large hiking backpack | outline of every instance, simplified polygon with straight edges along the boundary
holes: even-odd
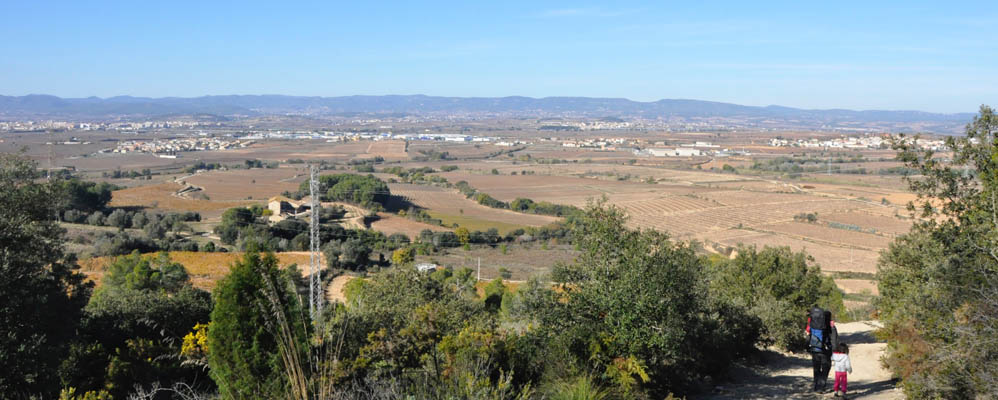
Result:
[[[809,327],[808,351],[813,352],[829,352],[833,347],[833,341],[837,343],[837,335],[831,326],[831,312],[822,309],[818,307],[815,307],[810,310]]]

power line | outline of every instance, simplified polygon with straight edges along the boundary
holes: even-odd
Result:
[[[309,189],[311,201],[310,246],[310,307],[311,317],[313,321],[317,326],[321,324],[320,320],[321,316],[324,299],[320,276],[321,266],[319,265],[321,260],[320,249],[319,222],[319,212],[321,205],[318,198],[315,194],[318,188],[317,171],[314,164],[309,166],[310,170],[310,179]]]

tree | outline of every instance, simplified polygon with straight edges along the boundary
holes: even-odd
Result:
[[[371,248],[362,240],[358,238],[349,238],[349,239],[333,241],[326,243],[322,249],[329,268],[339,268],[351,270],[362,270],[366,268],[370,262]]]
[[[194,325],[208,322],[212,301],[209,293],[193,287],[183,266],[172,262],[164,252],[156,257],[143,257],[137,253],[117,258],[111,266],[85,310],[80,329],[80,340],[74,344],[70,356],[63,364],[62,380],[69,386],[88,391],[106,390],[116,398],[124,398],[138,386],[148,388],[157,383],[183,383],[202,390],[213,389],[202,368],[192,365],[186,365],[178,358],[176,345]]]
[[[727,318],[725,307],[715,307],[707,289],[706,272],[693,247],[688,244],[670,242],[666,234],[655,231],[635,231],[625,228],[626,215],[619,208],[605,205],[604,200],[590,204],[575,223],[573,236],[580,253],[573,264],[556,266],[552,276],[559,285],[559,293],[540,314],[550,335],[569,349],[578,369],[595,364],[605,384],[615,387],[623,396],[639,391],[647,391],[650,397],[662,397],[671,392],[686,391],[704,377],[722,372],[741,349],[752,349],[759,329],[745,326],[735,318]],[[747,331],[739,336],[730,334],[741,330]]]
[[[898,159],[905,163],[905,180],[919,198],[907,206],[920,219],[910,233],[898,237],[878,262],[878,277],[881,296],[878,305],[888,341],[885,363],[901,378],[906,394],[913,398],[992,398],[998,396],[998,342],[993,334],[998,328],[998,221],[998,120],[992,107],[982,106],[980,112],[966,128],[966,136],[948,137],[945,144],[953,152],[951,157],[941,158],[932,150],[920,148],[915,140],[901,136],[892,145],[898,152]]]
[[[845,311],[842,300],[842,294],[831,278],[822,275],[820,268],[811,264],[812,260],[803,252],[793,252],[789,247],[766,247],[760,251],[753,247],[741,246],[734,260],[722,260],[713,266],[710,285],[715,295],[748,310],[748,317],[758,318],[764,327],[763,338],[767,343],[774,343],[787,350],[802,350],[805,345],[805,337],[801,335],[801,316],[815,303],[839,316]]]
[[[87,223],[91,225],[98,226],[103,226],[105,223],[105,217],[102,211],[95,211],[87,217]]]
[[[91,212],[103,209],[111,199],[112,195],[112,191],[120,187],[111,184],[83,181],[77,178],[71,178],[63,180],[58,180],[54,184],[58,189],[62,199],[60,209],[66,210],[73,209],[85,212]]]
[[[122,228],[126,228],[132,226],[131,216],[124,210],[120,209],[116,209],[107,217],[106,221],[107,225],[114,227]]]
[[[242,259],[233,264],[228,275],[218,282],[214,292],[215,306],[211,314],[211,324],[208,335],[209,361],[212,377],[215,381],[223,398],[239,399],[284,398],[290,383],[284,372],[284,365],[277,335],[274,318],[279,318],[290,322],[284,326],[289,329],[299,349],[305,349],[307,333],[301,320],[304,313],[298,300],[289,274],[278,269],[277,260],[271,253],[261,255],[255,252],[247,252]]]
[[[137,211],[132,217],[132,223],[131,227],[136,229],[140,229],[144,227],[148,223],[149,219],[146,213],[142,211]]]
[[[484,294],[483,301],[485,304],[487,309],[491,311],[498,311],[504,295],[508,293],[508,291],[501,278],[497,278],[484,287]]]
[[[403,265],[411,263],[415,261],[414,254],[414,249],[411,247],[404,247],[394,251],[392,255],[392,263],[395,265]]]
[[[457,237],[458,241],[463,245],[467,245],[470,241],[470,237],[471,235],[468,229],[464,227],[459,227],[453,232]]]
[[[0,326],[3,332],[0,337],[0,392],[13,398],[35,396],[54,397],[60,387],[56,370],[60,362],[66,358],[69,344],[74,338],[80,315],[89,297],[91,286],[83,282],[83,276],[77,272],[74,258],[65,254],[62,242],[63,231],[56,223],[55,218],[64,198],[60,186],[36,182],[36,165],[21,155],[0,153],[0,261]]]
[[[148,290],[163,289],[169,291],[174,291],[189,283],[189,277],[183,265],[171,261],[167,253],[161,251],[155,260],[141,256],[137,250],[130,255],[117,258],[108,268],[104,283],[107,287],[117,287],[136,290]]]

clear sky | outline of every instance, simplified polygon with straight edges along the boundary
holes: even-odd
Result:
[[[406,2],[359,1],[302,3],[278,1],[133,1],[120,2],[0,0],[0,95],[40,93],[69,97],[130,95],[152,97],[221,94],[277,94],[333,96],[360,94],[420,94],[450,96],[571,96],[622,97],[643,101],[671,98],[687,98],[755,105],[775,104],[807,108],[912,109],[939,112],[975,112],[981,103],[998,105],[998,2],[827,2],[795,1],[782,4],[752,1],[604,2],[609,5],[509,0],[504,1]]]

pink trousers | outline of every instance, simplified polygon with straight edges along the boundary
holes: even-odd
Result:
[[[833,390],[842,392],[844,394],[847,390],[847,372],[839,372],[835,371],[835,380]]]

